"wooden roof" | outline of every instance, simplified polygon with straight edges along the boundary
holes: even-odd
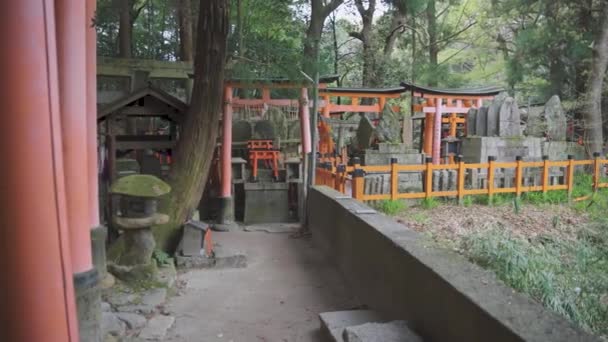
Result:
[[[339,94],[343,93],[354,94],[365,94],[380,95],[397,94],[401,94],[407,90],[403,87],[381,88],[349,88],[328,87],[328,88],[319,90],[323,93],[335,93]]]
[[[468,88],[457,89],[443,88],[437,88],[417,85],[409,82],[402,82],[401,85],[405,90],[409,90],[426,94],[453,96],[495,96],[504,91],[504,88],[496,86],[491,86]]]
[[[138,100],[147,96],[153,97],[164,103],[170,107],[175,109],[177,112],[182,113],[188,108],[187,104],[176,97],[150,84],[146,85],[148,86],[139,89],[111,103],[98,107],[97,119],[103,119],[108,115],[115,112],[120,109]]]

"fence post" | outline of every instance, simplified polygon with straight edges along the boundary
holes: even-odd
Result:
[[[595,152],[593,153],[594,161],[593,186],[593,191],[595,192],[597,191],[599,187],[600,177],[601,172],[600,169],[600,161],[599,163],[600,157],[600,152]]]
[[[548,155],[544,155],[542,156],[543,164],[543,171],[542,186],[542,190],[543,194],[546,194],[548,190],[549,182],[549,166],[548,161],[549,157]]]
[[[487,188],[488,186],[488,192],[489,202],[491,205],[494,192],[494,184],[495,172],[494,165],[496,158],[495,156],[489,156],[488,159],[488,183]]]
[[[425,183],[425,198],[430,198],[431,196],[432,191],[433,171],[432,173],[433,158],[428,156],[425,160],[426,164]]]
[[[364,179],[365,173],[363,169],[357,168],[353,171],[352,180],[352,197],[358,200],[362,201],[364,196]]]
[[[346,166],[343,164],[339,164],[336,169],[336,173],[335,184],[334,188],[338,191],[344,193],[344,175],[346,171]]]
[[[567,179],[567,181],[568,201],[571,202],[572,200],[572,196],[574,184],[574,172],[575,168],[574,163],[574,155],[568,155]]]
[[[465,177],[466,173],[465,163],[462,155],[458,155],[456,158],[456,162],[457,160],[459,166],[458,171],[458,201],[461,206],[464,202],[465,181]]]
[[[516,156],[516,167],[515,178],[516,198],[518,199],[520,198],[522,193],[522,189],[523,165],[523,160],[522,156]]]
[[[398,159],[396,158],[392,158],[390,159],[391,165],[391,175],[390,179],[391,183],[391,200],[397,200],[398,195],[399,175],[397,168],[398,164]]]
[[[360,168],[361,164],[360,166],[361,161],[359,157],[354,157],[353,159],[352,157],[352,162],[355,169],[356,169]]]

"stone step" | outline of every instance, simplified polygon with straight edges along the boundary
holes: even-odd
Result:
[[[343,334],[343,342],[373,342],[377,341],[390,342],[423,342],[422,338],[420,337],[410,329],[405,321],[391,321],[393,322],[381,323],[367,323],[355,326],[350,326],[345,328]]]
[[[369,310],[351,310],[347,311],[342,311],[321,313],[319,316],[321,324],[321,329],[327,337],[336,342],[344,342],[343,333],[346,327],[356,326],[371,322],[373,323],[382,322],[386,322],[377,312]]]

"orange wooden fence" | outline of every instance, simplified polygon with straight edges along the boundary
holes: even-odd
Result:
[[[316,171],[316,185],[326,185],[346,194],[350,194],[353,198],[363,201],[409,199],[419,199],[435,197],[456,197],[461,201],[466,195],[487,195],[491,197],[496,194],[507,193],[514,193],[518,196],[525,192],[537,191],[545,193],[549,191],[560,190],[567,190],[570,197],[574,188],[575,166],[590,166],[593,170],[593,182],[592,186],[594,191],[603,188],[608,188],[608,182],[602,182],[603,165],[608,165],[608,160],[600,158],[599,154],[595,154],[593,160],[574,160],[574,156],[569,156],[567,161],[549,161],[547,157],[543,157],[543,161],[537,162],[523,162],[520,157],[514,162],[496,162],[492,156],[487,163],[468,164],[463,162],[461,157],[455,164],[434,165],[429,157],[425,164],[415,165],[400,165],[395,162],[390,165],[376,166],[363,166],[356,164],[352,166],[336,165],[329,163],[321,163]],[[390,174],[390,194],[364,194],[365,178],[366,173],[385,173]],[[423,185],[424,192],[404,193],[399,192],[399,172],[422,172],[424,176]],[[433,174],[434,170],[457,170],[457,185],[455,190],[433,191]],[[485,169],[487,173],[487,187],[480,189],[465,189],[465,177],[468,169]],[[498,187],[494,185],[496,169],[515,169],[515,176],[514,187]],[[523,177],[525,168],[537,168],[542,169],[542,178],[541,185],[535,186],[523,186]],[[549,181],[549,173],[551,167],[560,167],[566,170],[563,184],[551,185]]]

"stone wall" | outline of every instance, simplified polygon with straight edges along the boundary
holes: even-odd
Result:
[[[326,187],[313,187],[309,193],[308,204],[308,220],[314,242],[322,251],[330,262],[336,265],[359,300],[366,305],[391,319],[409,321],[414,331],[427,341],[556,341],[598,341],[600,340],[581,331],[561,317],[545,309],[538,303],[517,293],[497,280],[494,274],[468,262],[461,256],[451,252],[430,247],[417,233],[357,201]]]

